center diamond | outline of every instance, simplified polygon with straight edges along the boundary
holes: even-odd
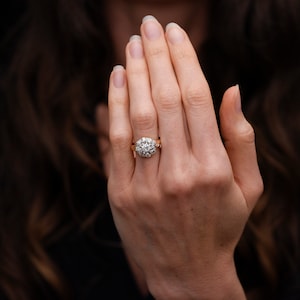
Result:
[[[140,157],[149,158],[154,154],[156,153],[156,141],[150,138],[142,137],[142,138],[138,140],[135,144],[135,151],[137,152]]]

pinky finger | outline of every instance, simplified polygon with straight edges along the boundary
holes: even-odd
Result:
[[[131,149],[132,139],[132,131],[129,119],[129,104],[127,84],[126,76],[126,72],[123,66],[117,66],[113,69],[110,80],[108,100],[109,114],[109,135],[111,146],[111,151],[110,176],[116,184],[118,184],[118,188],[126,187],[132,176],[134,168],[134,161]]]

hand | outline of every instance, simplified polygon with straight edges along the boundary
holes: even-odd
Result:
[[[222,141],[216,120],[209,88],[201,69],[195,52],[186,33],[177,24],[169,24],[165,33],[158,21],[152,18],[146,18],[141,27],[141,39],[136,36],[131,39],[126,48],[126,70],[119,66],[113,70],[110,81],[109,98],[109,112],[111,152],[109,165],[108,190],[111,207],[116,225],[127,253],[143,273],[149,290],[156,299],[244,299],[244,294],[236,274],[233,258],[233,254],[249,216],[262,191],[263,186],[256,158],[253,129],[245,119],[240,107],[240,97],[238,87],[229,88],[224,95],[220,111],[220,116]],[[150,158],[133,157],[131,143],[144,136],[156,139],[161,138],[162,149]]]

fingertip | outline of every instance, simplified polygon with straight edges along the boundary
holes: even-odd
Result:
[[[242,114],[242,109],[241,98],[240,89],[238,84],[235,85],[230,87],[225,91],[225,92],[223,96],[221,104],[219,113],[221,118],[228,118],[230,114],[238,115]]]
[[[124,70],[124,66],[122,65],[116,65],[113,67],[113,71],[118,71],[122,70],[123,71]]]
[[[127,50],[126,50],[129,55],[127,58],[129,57],[133,59],[140,59],[144,58],[144,51],[142,43],[142,40],[140,35],[134,35],[132,36],[131,36],[127,45]]]
[[[230,87],[224,92],[224,93],[223,97],[222,102],[227,101],[240,101],[240,89],[238,84],[235,85]]]
[[[175,28],[181,29],[179,28],[181,28],[178,24],[174,22],[171,22],[167,24],[165,28],[166,33],[169,29],[176,27]]]
[[[242,111],[241,98],[239,85],[235,85],[227,89],[224,94],[221,105],[219,115],[220,115],[221,131],[224,140],[229,140],[234,137],[236,138],[240,136],[250,136],[249,132],[253,131],[252,127],[246,119]]]
[[[111,75],[112,82],[115,88],[123,88],[125,85],[126,80],[125,75],[125,70],[123,66],[121,65],[116,65],[115,67],[114,65]]]
[[[158,22],[156,18],[152,15],[147,15],[145,16],[144,16],[142,20],[142,24],[145,23],[150,20],[153,21],[157,21]]]
[[[166,35],[167,39],[171,44],[175,45],[180,44],[185,41],[185,34],[183,30],[177,23],[171,22],[166,27]]]

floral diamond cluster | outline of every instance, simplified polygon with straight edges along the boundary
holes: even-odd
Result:
[[[156,141],[150,138],[143,137],[137,141],[135,145],[135,150],[141,158],[142,157],[149,158],[154,154],[156,153]]]

